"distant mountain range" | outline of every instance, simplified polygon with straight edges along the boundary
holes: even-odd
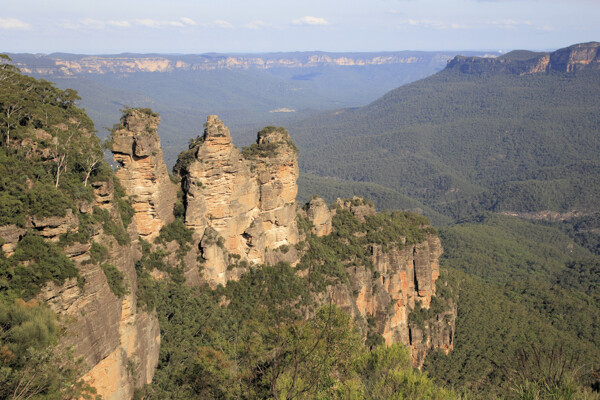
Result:
[[[82,104],[94,122],[101,138],[107,134],[103,127],[109,127],[120,118],[121,111],[125,106],[150,107],[161,114],[162,120],[159,130],[167,164],[173,165],[179,153],[186,148],[189,139],[200,134],[207,115],[216,114],[229,125],[236,143],[244,145],[254,140],[257,131],[268,125],[287,125],[290,118],[307,117],[320,111],[365,105],[398,86],[423,78],[443,69],[457,52],[430,52],[403,51],[397,52],[348,53],[302,52],[286,53],[248,54],[163,55],[159,54],[81,55],[59,53],[47,55],[21,54],[9,54],[14,64],[27,74],[53,81],[62,89],[71,88],[77,90],[82,98]],[[469,52],[464,55],[492,56],[482,52]]]
[[[194,71],[233,70],[267,70],[280,68],[291,69],[327,67],[331,66],[360,67],[405,64],[417,64],[438,66],[443,65],[455,56],[454,52],[432,52],[400,51],[397,52],[347,53],[315,52],[301,52],[254,54],[218,54],[184,55],[138,54],[129,53],[114,55],[81,55],[62,53],[55,53],[47,55],[17,54],[9,54],[16,64],[24,73],[44,75],[69,76],[77,74],[95,74],[118,73]],[[495,57],[499,54],[483,54],[479,52],[469,52],[473,54]],[[311,77],[298,76],[297,80],[305,80]]]

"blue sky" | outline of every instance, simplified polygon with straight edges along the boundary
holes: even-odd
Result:
[[[27,52],[40,53],[63,52],[98,54],[129,52],[147,53],[151,52],[172,53],[307,51],[482,50],[508,50],[517,49],[550,50],[581,42],[600,41],[600,0],[267,0],[117,0],[28,0],[12,1],[4,0],[0,12],[0,52]]]

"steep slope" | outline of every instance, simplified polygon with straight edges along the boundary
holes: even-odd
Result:
[[[137,308],[137,275],[133,264],[140,255],[137,231],[132,209],[117,179],[103,159],[100,142],[94,133],[92,121],[74,104],[78,98],[74,91],[60,91],[47,82],[23,76],[15,69],[3,63],[0,67],[0,104],[2,108],[2,145],[0,149],[2,185],[0,275],[0,336],[2,352],[2,397],[61,396],[80,396],[91,391],[86,388],[89,384],[105,399],[130,399],[135,389],[151,382],[157,364],[160,336],[156,313]],[[80,358],[81,364],[73,363]]]
[[[102,148],[88,116],[74,104],[78,98],[74,91],[62,91],[45,82],[24,76],[8,64],[0,64],[0,102],[2,113],[0,241],[0,365],[2,369],[0,392],[4,398],[17,391],[22,396],[96,397],[115,400],[130,399],[152,381],[158,362],[169,363],[159,354],[162,331],[176,324],[174,311],[202,298],[220,299],[208,304],[231,316],[247,305],[245,296],[231,296],[257,274],[273,274],[277,287],[255,285],[253,294],[262,323],[280,321],[259,327],[249,324],[251,336],[272,344],[274,328],[288,330],[282,343],[293,348],[297,325],[302,327],[299,341],[318,351],[332,369],[322,373],[321,363],[305,360],[294,364],[316,379],[305,388],[325,387],[336,379],[344,385],[370,378],[362,369],[348,370],[350,364],[371,356],[363,342],[373,346],[386,342],[393,353],[405,375],[419,377],[421,385],[444,394],[423,376],[410,370],[410,364],[420,366],[429,349],[452,349],[455,312],[453,301],[435,298],[440,243],[425,217],[406,213],[377,214],[371,204],[359,198],[338,202],[334,212],[321,201],[313,200],[305,211],[296,206],[298,169],[296,148],[285,128],[268,127],[260,131],[256,143],[240,151],[232,143],[228,128],[215,116],[208,116],[203,137],[197,137],[180,157],[176,170],[182,196],[166,169],[157,132],[159,116],[148,109],[128,109],[112,131],[110,143],[118,169],[114,173],[103,159]],[[247,382],[247,372],[264,375],[269,366],[250,356],[251,362],[232,375],[232,387],[245,380],[251,389],[264,394],[263,388]],[[215,342],[204,348],[179,346],[200,362],[213,362],[225,344]],[[279,385],[271,383],[273,393],[292,393],[297,382],[297,370]],[[209,338],[216,332],[190,322],[184,329]],[[185,364],[185,379],[197,379],[206,372]],[[189,286],[193,292],[187,300],[169,295],[167,287],[178,293]],[[281,301],[272,303],[273,315],[265,315],[263,305],[272,295]],[[232,332],[241,327],[232,318],[219,327]],[[338,351],[332,359],[329,335],[334,335]],[[274,353],[259,347],[256,352],[268,360]],[[210,384],[200,384],[198,393],[210,389]],[[400,343],[410,346],[410,351],[394,345]],[[168,385],[179,385],[176,377]],[[205,321],[212,316],[197,315]],[[279,376],[277,368],[269,370]]]
[[[429,78],[396,89],[366,107],[342,110],[291,125],[301,152],[300,166],[303,171],[344,180],[375,182],[413,197],[447,215],[455,217],[483,210],[526,212],[550,210],[561,212],[577,211],[589,212],[597,208],[599,157],[598,114],[594,111],[599,107],[597,92],[600,85],[600,75],[594,67],[597,63],[597,43],[588,43],[556,51],[548,56],[556,67],[525,74],[505,68],[522,61],[507,59],[478,59],[458,57],[443,71]]]
[[[440,261],[441,266],[450,268],[448,287],[459,296],[454,351],[448,355],[439,353],[428,356],[424,368],[437,380],[462,390],[477,398],[494,398],[500,396],[513,396],[526,389],[541,396],[550,396],[553,389],[556,396],[566,397],[568,392],[578,392],[577,383],[588,387],[587,398],[596,398],[591,389],[598,383],[597,360],[600,355],[600,311],[597,286],[600,273],[597,267],[599,260],[556,228],[526,221],[513,217],[488,214],[439,230],[445,252]],[[563,364],[563,377],[554,377],[550,383],[548,364],[559,362]],[[583,393],[578,393],[574,398],[586,398]],[[542,369],[537,369],[533,362],[538,362]],[[546,388],[538,382],[546,382]]]

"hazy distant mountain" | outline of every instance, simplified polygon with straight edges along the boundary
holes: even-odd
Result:
[[[444,68],[448,60],[455,56],[456,52],[427,52],[404,51],[400,52],[350,53],[299,52],[289,53],[247,54],[162,55],[158,54],[128,54],[95,56],[68,54],[33,55],[29,54],[10,54],[15,64],[24,72],[56,82],[59,87],[77,89],[82,99],[82,104],[94,121],[101,137],[105,135],[104,126],[112,126],[119,118],[124,105],[150,107],[162,115],[160,131],[168,164],[173,164],[179,152],[185,148],[190,137],[199,134],[207,114],[218,114],[231,128],[234,137],[239,144],[250,144],[258,130],[267,125],[286,125],[289,119],[298,115],[308,116],[319,110],[335,109],[366,104],[394,88],[430,75]],[[469,55],[486,55],[474,52]]]

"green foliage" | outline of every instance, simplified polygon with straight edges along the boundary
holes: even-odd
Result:
[[[450,227],[441,229],[440,234],[444,248],[448,250],[442,257],[443,262],[453,267],[484,278],[489,282],[505,282],[515,279],[522,279],[529,276],[543,277],[561,270],[568,260],[588,256],[589,252],[573,243],[567,235],[554,228],[537,225],[517,218],[492,214],[483,214]]]
[[[0,299],[0,398],[7,399],[31,398],[52,400],[69,399],[92,399],[96,398],[94,389],[79,379],[82,373],[80,362],[75,362],[68,352],[59,352],[55,347],[58,337],[59,330],[56,319],[56,315],[44,305],[40,305],[33,301],[28,302],[18,299],[13,303],[8,303]]]
[[[32,188],[28,193],[29,206],[29,210],[32,215],[39,217],[48,217],[53,216],[64,217],[67,209],[70,205],[68,200],[64,194],[53,185],[48,183],[45,184],[39,183]]]
[[[597,128],[600,118],[595,111],[599,105],[596,89],[600,83],[600,75],[595,71],[520,75],[503,73],[469,74],[447,69],[433,76],[394,90],[367,106],[312,116],[300,122],[288,124],[301,151],[300,168],[319,176],[332,177],[345,183],[368,182],[381,185],[413,198],[441,213],[456,219],[485,211],[527,212],[549,210],[564,212],[575,210],[590,212],[597,210],[597,201],[600,189]],[[576,99],[565,103],[565,98]]]
[[[126,194],[124,189],[117,178],[113,176],[114,190],[114,199],[116,203],[119,210],[121,216],[122,222],[125,228],[132,222],[135,211],[131,205],[131,201]]]
[[[363,344],[350,317],[333,305],[318,307],[313,302],[312,288],[309,279],[298,276],[295,269],[284,263],[272,266],[251,267],[238,281],[231,281],[213,291],[206,287],[190,288],[183,282],[164,280],[157,283],[157,311],[160,321],[162,341],[158,367],[152,384],[145,388],[143,395],[150,399],[254,398],[341,399],[353,398],[360,399],[396,398],[390,393],[423,394],[422,398],[455,398],[452,394],[435,387],[429,379],[412,369],[408,351],[401,346],[391,350],[404,355],[401,363],[370,361],[368,350]],[[373,359],[379,360],[388,350],[384,347],[378,347]],[[446,393],[446,397],[426,397],[431,393]],[[388,393],[391,397],[378,397],[382,393]],[[377,384],[373,383],[374,376],[378,378]],[[392,382],[386,378],[395,376]]]
[[[93,200],[93,190],[87,183],[108,167],[104,162],[99,139],[95,136],[93,124],[82,109],[77,108],[75,103],[79,98],[76,92],[69,89],[62,91],[48,82],[21,75],[17,69],[2,67],[0,71],[0,191],[0,224],[16,224],[23,227],[27,214],[39,217],[64,216],[67,208],[76,209],[79,202]]]
[[[365,391],[362,398],[369,399],[383,399],[387,400],[398,399],[436,399],[443,400],[460,398],[453,393],[437,386],[426,375],[412,369],[412,361],[409,350],[400,344],[395,344],[388,347],[384,345],[376,347],[373,351],[362,356],[358,361],[358,368]]]
[[[361,222],[350,211],[337,206],[336,213],[332,220],[333,233],[323,237],[317,237],[310,233],[311,227],[310,221],[300,217],[297,220],[300,231],[307,235],[305,242],[306,250],[302,256],[297,268],[309,272],[313,290],[320,291],[325,290],[326,286],[334,282],[347,282],[348,276],[346,268],[353,266],[365,266],[372,269],[372,245],[378,245],[385,252],[392,248],[402,249],[406,244],[411,245],[425,241],[428,235],[436,233],[426,218],[420,215],[404,212],[384,212],[365,216],[365,221]],[[363,205],[362,200],[354,200],[362,202],[354,205]]]
[[[127,106],[121,110],[123,115],[123,118],[126,118],[134,113],[141,113],[147,116],[158,117],[160,116],[159,113],[153,112],[151,108],[141,108],[129,107]]]
[[[193,232],[191,229],[187,228],[182,218],[176,218],[173,222],[162,227],[159,235],[155,242],[157,243],[164,244],[168,242],[175,241],[179,244],[178,254],[181,256],[185,255],[190,248],[190,246],[193,241]]]
[[[278,149],[283,145],[291,149],[296,154],[298,151],[297,147],[291,139],[286,129],[282,127],[268,126],[258,132],[258,142],[262,138],[274,132],[284,140],[275,142],[265,141],[254,143],[247,147],[242,147],[242,153],[246,159],[266,158],[278,156]]]
[[[578,383],[580,379],[581,367],[577,356],[565,354],[562,347],[556,346],[550,350],[532,344],[531,348],[518,350],[509,364],[503,366],[503,371],[506,377],[505,389],[507,398],[522,399],[536,399],[545,400],[560,399],[569,400],[600,399],[600,394],[584,389]]]
[[[105,263],[101,264],[101,268],[105,275],[110,289],[113,294],[120,298],[129,293],[125,279],[124,275],[115,265]]]
[[[81,279],[79,272],[72,261],[65,256],[56,245],[39,236],[32,234],[26,234],[18,244],[13,257],[7,258],[0,253],[0,297],[15,298],[20,297],[29,299],[36,295],[46,283],[51,281],[59,285],[64,283],[66,279],[73,278]]]
[[[588,251],[578,246],[557,228],[497,215],[484,215],[441,230],[442,243],[445,251],[440,263],[453,267],[445,278],[447,285],[438,284],[437,288],[453,294],[458,304],[454,350],[448,355],[438,352],[427,356],[424,368],[436,380],[477,398],[536,398],[586,398],[584,393],[591,383],[589,379],[600,357],[600,310],[596,287],[597,277],[596,258]],[[556,394],[552,397],[535,378],[515,378],[506,374],[506,366],[513,367],[517,365],[515,355],[529,350],[533,344],[542,354],[551,354],[553,350],[561,347],[565,360],[578,357],[577,364],[564,366],[564,376],[571,378],[557,386],[572,388],[574,395]]]
[[[130,239],[129,235],[122,225],[118,223],[111,219],[107,219],[103,225],[103,229],[105,234],[113,236],[119,245],[123,246],[130,243]]]
[[[108,259],[108,249],[102,245],[96,242],[92,242],[89,252],[89,263],[99,265],[103,263],[104,261]]]

